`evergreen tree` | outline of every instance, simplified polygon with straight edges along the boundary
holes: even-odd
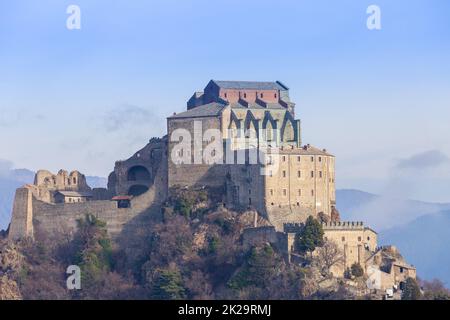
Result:
[[[309,216],[302,231],[298,235],[297,233],[295,244],[297,251],[303,254],[314,251],[316,247],[320,247],[324,244],[323,235],[324,234],[322,226],[319,221],[311,216]]]
[[[106,223],[101,221],[89,213],[85,218],[78,220],[78,230],[75,236],[74,242],[76,250],[75,255],[75,264],[80,266],[83,285],[88,287],[93,286],[97,286],[99,281],[104,273],[110,271],[112,266],[112,250],[110,240],[106,228]]]
[[[185,289],[183,285],[182,277],[178,269],[158,269],[156,272],[154,283],[152,287],[152,298],[164,300],[177,300],[186,298]]]

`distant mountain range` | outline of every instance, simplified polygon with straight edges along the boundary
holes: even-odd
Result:
[[[15,169],[7,172],[2,173],[0,176],[0,229],[7,229],[8,225],[9,225],[12,208],[13,201],[16,189],[26,184],[33,183],[34,179],[35,172],[27,169]],[[101,187],[106,187],[107,179],[102,177],[91,176],[87,176],[86,178],[89,185],[94,188]]]
[[[357,190],[347,189],[343,189],[336,192],[336,197],[337,207],[343,220],[356,221],[363,221],[376,230],[379,231],[407,224],[422,216],[439,213],[450,210],[450,203],[432,203],[398,198],[387,196],[381,196]]]
[[[429,280],[435,278],[442,280],[449,289],[450,287],[450,251],[448,246],[450,242],[450,211],[444,211],[444,212],[422,216],[411,222],[405,225],[395,227],[382,231],[379,235],[380,243],[391,243],[397,246],[404,257],[411,263],[417,267],[418,275],[423,278]]]

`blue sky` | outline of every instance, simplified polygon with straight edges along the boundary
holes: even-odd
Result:
[[[337,1],[169,0],[160,1],[46,0],[13,0],[0,2],[0,159],[11,161],[16,168],[78,169],[87,174],[106,176],[113,168],[115,160],[127,158],[150,138],[164,134],[166,116],[184,109],[186,101],[195,91],[203,88],[210,79],[233,80],[281,80],[291,88],[291,97],[297,104],[297,116],[302,119],[304,142],[327,148],[337,156],[337,181],[340,188],[358,188],[379,193],[388,192],[407,197],[433,201],[450,201],[450,141],[449,137],[450,97],[450,2],[446,0],[372,1],[341,0]],[[366,28],[366,8],[374,3],[381,8],[382,30],[372,32]],[[81,7],[81,30],[68,30],[66,9],[71,3]],[[436,158],[438,153],[440,162],[425,160],[422,166],[415,159]],[[403,166],[413,160],[414,166]]]

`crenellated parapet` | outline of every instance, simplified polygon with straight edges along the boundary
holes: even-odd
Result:
[[[327,229],[329,230],[333,229],[338,230],[363,229],[362,230],[366,227],[362,221],[339,221],[337,222],[332,222],[322,223],[322,225],[323,229]]]

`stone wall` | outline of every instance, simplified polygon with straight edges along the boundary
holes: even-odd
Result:
[[[219,117],[201,117],[203,118],[173,119],[168,119],[168,187],[179,186],[209,186],[216,187],[225,185],[225,180],[227,169],[225,165],[217,164],[206,164],[203,160],[203,150],[210,143],[203,140],[203,135],[206,130],[211,129],[216,129],[221,130],[221,122]],[[191,144],[189,150],[183,150],[183,154],[189,158],[189,163],[175,163],[175,157],[171,156],[175,145],[179,143],[178,141],[171,141],[172,133],[178,129],[184,129],[189,132],[191,139]],[[201,130],[197,133],[201,136],[194,135],[194,122],[201,123]],[[194,148],[194,141],[202,142],[197,148]],[[194,163],[195,157],[201,158],[201,163]]]
[[[11,221],[9,229],[9,238],[15,240],[25,237],[33,237],[33,226],[32,222],[33,214],[33,205],[32,207],[33,196],[32,192],[30,188],[24,187],[16,190],[13,206],[13,209]]]
[[[126,160],[116,162],[114,170],[109,176],[108,181],[108,188],[113,195],[137,195],[136,191],[140,189],[144,190],[150,188],[154,182],[156,173],[167,151],[167,142],[166,138],[152,138],[148,144],[128,159]]]
[[[35,186],[28,186],[18,189],[16,193],[9,235],[9,238],[15,240],[26,237],[32,237],[36,231],[50,236],[57,234],[70,234],[74,232],[76,228],[78,219],[84,218],[86,214],[91,214],[106,222],[108,232],[113,239],[119,236],[127,237],[125,233],[130,232],[129,237],[133,236],[133,225],[139,226],[142,219],[149,215],[159,216],[161,212],[161,203],[167,198],[167,163],[164,156],[161,162],[156,175],[154,179],[154,183],[146,193],[131,199],[131,208],[117,208],[117,202],[109,200],[100,200],[81,203],[61,204],[57,204],[45,202],[38,199],[33,195]]]
[[[333,273],[342,276],[346,268],[350,268],[355,263],[360,264],[363,269],[365,269],[367,256],[376,250],[377,246],[377,233],[367,227],[366,228],[362,222],[339,222],[333,223],[323,224],[324,238],[327,241],[332,241],[337,244],[338,247],[341,251],[344,257],[344,264],[337,266],[333,269]]]

